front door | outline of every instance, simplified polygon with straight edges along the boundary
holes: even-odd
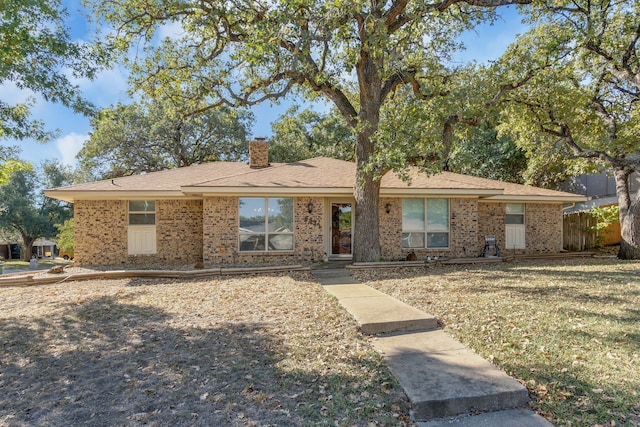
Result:
[[[331,203],[331,257],[352,257],[352,203]]]

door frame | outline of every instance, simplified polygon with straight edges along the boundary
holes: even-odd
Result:
[[[331,198],[327,200],[325,212],[325,249],[328,259],[333,260],[351,260],[353,256],[353,240],[355,217],[355,200],[352,198]],[[334,204],[351,204],[351,254],[332,254],[332,234],[333,230],[332,219],[332,210]]]

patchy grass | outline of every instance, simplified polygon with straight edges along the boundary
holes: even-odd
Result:
[[[386,293],[437,316],[447,331],[486,358],[492,361],[528,387],[535,410],[557,425],[578,426],[612,425],[639,426],[640,419],[640,263],[608,259],[568,259],[557,261],[516,262],[476,266],[443,267],[425,271],[406,270],[360,272],[358,278]]]
[[[219,278],[203,280],[109,280],[62,283],[57,285],[0,289],[0,425],[16,426],[39,425],[162,425],[183,426],[244,425],[276,426],[322,425],[341,426],[410,425],[407,398],[365,336],[358,333],[354,321],[339,305],[306,275]]]

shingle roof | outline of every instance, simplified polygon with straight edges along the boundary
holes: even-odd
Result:
[[[322,157],[285,164],[273,164],[263,169],[251,169],[248,164],[235,162],[215,162],[169,170],[57,188],[45,191],[48,196],[70,201],[78,199],[154,197],[198,197],[203,194],[226,193],[268,193],[309,194],[352,194],[355,180],[356,168],[354,163]],[[429,175],[411,167],[407,174],[410,178],[409,182],[403,180],[395,173],[389,172],[381,179],[381,195],[387,196],[412,194],[416,195],[443,194],[475,196],[498,200],[525,200],[583,201],[587,198],[573,194],[447,172]]]

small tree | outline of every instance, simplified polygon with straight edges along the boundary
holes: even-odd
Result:
[[[605,236],[602,235],[610,233],[612,232],[606,228],[619,221],[619,207],[614,205],[615,206],[603,207],[594,207],[589,212],[597,221],[595,225],[588,227],[586,231],[590,232],[594,237],[594,244],[598,249],[603,247]]]
[[[57,243],[58,248],[67,252],[74,252],[74,218],[66,219],[63,224],[56,224],[56,228],[58,229],[58,233],[56,237]]]

